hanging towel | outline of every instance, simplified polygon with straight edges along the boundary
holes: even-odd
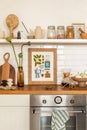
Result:
[[[63,110],[59,110],[57,111],[53,111],[52,114],[51,127],[52,130],[66,130],[65,124],[69,119],[69,113],[67,111]]]

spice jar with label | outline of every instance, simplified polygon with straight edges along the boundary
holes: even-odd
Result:
[[[58,26],[57,29],[57,39],[64,39],[65,37],[65,30],[64,26]]]
[[[55,39],[56,37],[56,35],[55,26],[48,26],[47,34],[47,38],[50,39]]]
[[[66,38],[69,39],[74,39],[74,30],[73,26],[67,26],[66,34]]]

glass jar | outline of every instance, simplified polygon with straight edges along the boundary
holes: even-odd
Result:
[[[69,39],[74,39],[74,30],[73,26],[67,26],[66,34],[66,38]]]
[[[24,87],[24,74],[23,67],[21,66],[18,67],[17,78],[17,86],[20,87]]]
[[[21,39],[21,32],[19,30],[17,33],[17,39]]]
[[[70,79],[70,74],[71,76],[70,71],[70,69],[63,69],[63,75],[62,86],[69,87]]]
[[[48,26],[47,34],[47,38],[50,39],[55,39],[56,37],[56,35],[55,26]]]
[[[57,29],[57,39],[64,39],[65,37],[65,30],[64,26],[58,26]]]
[[[35,39],[41,39],[42,37],[42,30],[40,26],[36,26],[35,33]]]

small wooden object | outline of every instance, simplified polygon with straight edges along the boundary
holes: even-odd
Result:
[[[9,78],[13,79],[13,84],[15,84],[15,71],[14,67],[10,64],[9,65],[8,61],[10,57],[10,53],[6,52],[8,53],[5,53],[3,57],[5,62],[4,64],[0,66],[0,83],[1,85],[1,81],[4,80],[8,80]]]
[[[81,33],[80,35],[82,39],[87,39],[87,33],[82,30],[80,27],[79,30]]]
[[[6,19],[6,23],[9,29],[10,33],[10,37],[13,38],[14,38],[13,31],[18,25],[19,23],[18,17],[16,15],[12,14],[11,14],[9,15],[8,15]]]

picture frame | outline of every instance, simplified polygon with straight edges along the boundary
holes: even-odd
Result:
[[[28,51],[28,74],[29,84],[43,84],[41,85],[46,84],[46,85],[49,84],[53,84],[51,85],[55,84],[53,85],[57,84],[57,49],[55,48],[29,48]]]
[[[85,30],[85,23],[72,23],[72,25],[74,28],[74,38],[77,39],[81,39],[80,33],[81,33],[79,30],[80,27],[84,32]]]

